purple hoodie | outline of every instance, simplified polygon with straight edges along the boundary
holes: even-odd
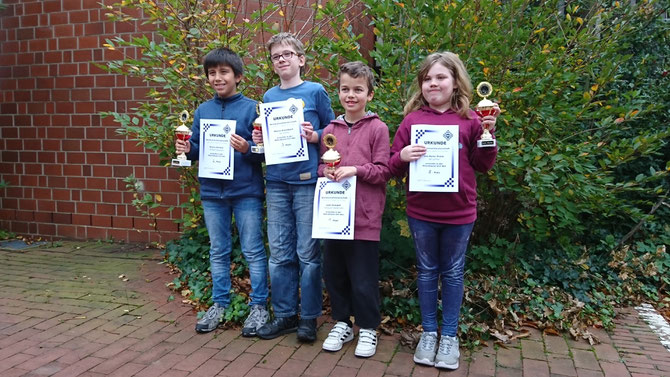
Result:
[[[408,172],[409,163],[401,161],[400,156],[401,149],[410,144],[410,133],[411,125],[416,124],[445,125],[459,125],[459,192],[450,193],[424,192],[407,192],[407,206],[406,211],[409,216],[424,221],[459,225],[474,222],[477,217],[477,203],[476,180],[475,171],[485,172],[491,169],[495,162],[497,154],[497,147],[491,148],[477,148],[477,142],[482,132],[481,124],[476,114],[471,110],[472,119],[465,119],[450,109],[442,113],[426,106],[409,114],[403,119],[394,137],[389,165],[392,175],[403,178]]]
[[[335,149],[341,154],[341,161],[339,166],[355,166],[357,171],[356,201],[354,239],[358,240],[379,241],[386,194],[386,185],[390,175],[388,163],[390,153],[388,128],[375,113],[369,113],[364,117],[352,125],[351,130],[341,118],[333,120],[323,131],[322,135],[332,134],[336,136],[337,143]],[[318,175],[323,176],[326,165],[321,161],[318,167]],[[320,149],[321,155],[328,149],[322,141]]]

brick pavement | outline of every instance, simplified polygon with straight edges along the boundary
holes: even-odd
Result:
[[[654,376],[670,376],[670,354],[633,310],[623,310],[616,321],[618,327],[610,334],[600,330],[592,330],[603,343],[594,346],[558,336],[545,336],[531,328],[531,336],[502,347],[489,345],[472,353],[462,349],[461,366],[457,371],[449,372],[415,365],[412,360],[412,351],[400,345],[397,337],[382,336],[375,357],[360,360],[353,355],[355,342],[348,343],[340,353],[326,353],[319,347],[330,327],[323,317],[319,321],[319,340],[314,344],[299,344],[294,334],[267,341],[240,337],[238,330],[218,330],[214,333],[199,335],[193,331],[195,315],[190,306],[181,303],[179,298],[168,302],[169,291],[164,285],[173,279],[155,251],[138,249],[130,245],[66,242],[57,247],[35,248],[20,252],[0,250],[0,263],[4,268],[0,278],[0,376],[250,376],[517,376],[637,377]]]

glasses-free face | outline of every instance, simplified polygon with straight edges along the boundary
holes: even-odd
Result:
[[[338,93],[340,102],[344,109],[345,109],[346,115],[349,121],[357,120],[364,116],[366,105],[373,97],[373,93],[369,91],[367,79],[362,75],[355,78],[345,73],[340,75],[339,84],[339,89]]]
[[[241,80],[243,76],[236,76],[232,68],[224,63],[215,67],[208,68],[207,75],[208,81],[210,85],[216,92],[220,98],[227,98],[237,93],[236,87]]]
[[[422,94],[429,106],[434,109],[443,112],[449,109],[451,105],[451,98],[456,88],[455,81],[450,70],[440,63],[435,63],[429,70],[421,85]]]

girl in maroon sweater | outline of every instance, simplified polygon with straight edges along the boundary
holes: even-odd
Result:
[[[425,146],[410,143],[410,129],[413,124],[434,125],[458,125],[459,159],[459,192],[407,192],[407,210],[408,220],[415,244],[418,277],[417,282],[423,331],[413,359],[417,363],[451,369],[458,368],[459,354],[457,333],[459,316],[463,293],[463,279],[466,251],[476,216],[476,180],[475,171],[485,172],[491,169],[496,160],[497,148],[477,148],[477,142],[483,131],[482,123],[493,131],[500,110],[496,104],[494,114],[479,119],[470,108],[472,89],[469,76],[457,55],[447,52],[430,54],[422,64],[417,75],[418,89],[404,109],[405,117],[395,135],[391,151],[389,167],[393,175],[403,177],[407,174],[409,163],[422,157],[426,152]],[[438,343],[437,305],[438,301],[438,278],[442,283],[442,322],[441,337]]]
[[[336,149],[341,155],[340,164],[334,169],[321,163],[318,168],[318,175],[337,181],[356,175],[354,240],[325,240],[323,269],[326,286],[329,293],[333,319],[337,322],[322,345],[328,351],[339,351],[344,343],[353,340],[352,322],[349,317],[354,316],[356,324],[360,327],[358,343],[354,354],[359,357],[371,357],[376,351],[377,338],[376,331],[381,319],[379,308],[379,246],[382,214],[384,209],[387,182],[390,177],[388,162],[390,153],[388,128],[375,114],[366,112],[366,103],[372,99],[374,77],[370,68],[362,62],[352,62],[341,65],[339,75],[339,99],[346,113],[334,120],[324,129],[323,135],[334,134],[337,141]],[[321,142],[321,155],[326,151],[326,144]]]

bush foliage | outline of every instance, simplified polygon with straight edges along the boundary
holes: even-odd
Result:
[[[143,0],[128,0],[107,7],[111,20],[136,20],[140,12],[159,36],[153,40],[146,36],[107,40],[107,48],[121,51],[141,47],[141,56],[128,56],[108,64],[109,71],[141,77],[154,86],[149,99],[130,114],[108,113],[120,123],[120,132],[155,150],[166,164],[173,153],[173,131],[182,108],[191,109],[212,96],[198,62],[212,47],[225,45],[240,53],[248,65],[240,90],[256,99],[275,82],[262,42],[278,30],[294,30],[306,45],[308,60],[306,78],[324,83],[339,111],[333,76],[342,61],[364,59],[352,23],[366,19],[375,38],[374,48],[367,52],[379,77],[371,110],[379,113],[394,133],[402,118],[402,109],[410,95],[418,65],[428,53],[450,49],[463,59],[474,84],[485,79],[494,85],[493,97],[503,109],[497,132],[500,148],[496,167],[478,178],[479,216],[469,250],[466,293],[460,332],[475,342],[492,334],[501,338],[507,328],[525,325],[566,331],[589,339],[588,325],[611,326],[615,306],[651,299],[666,305],[670,258],[664,247],[670,240],[669,174],[670,170],[668,64],[669,29],[664,2],[640,1],[633,5],[620,2],[574,1],[419,1],[371,0],[329,1],[314,7],[306,24],[295,21],[296,8],[288,5],[270,5],[256,11],[243,13],[253,2],[167,0],[164,8]],[[389,182],[382,240],[382,309],[392,325],[418,325],[413,247],[404,211],[404,179]],[[181,273],[174,283],[194,302],[206,303],[210,299],[206,240],[193,169],[182,169],[182,182],[190,196],[183,206],[183,237],[166,247],[167,258]],[[136,204],[150,214],[156,196],[137,193]],[[240,296],[236,313],[230,319],[241,317],[244,296]],[[244,277],[243,264],[236,249],[238,275]],[[237,292],[244,295],[244,284]]]

